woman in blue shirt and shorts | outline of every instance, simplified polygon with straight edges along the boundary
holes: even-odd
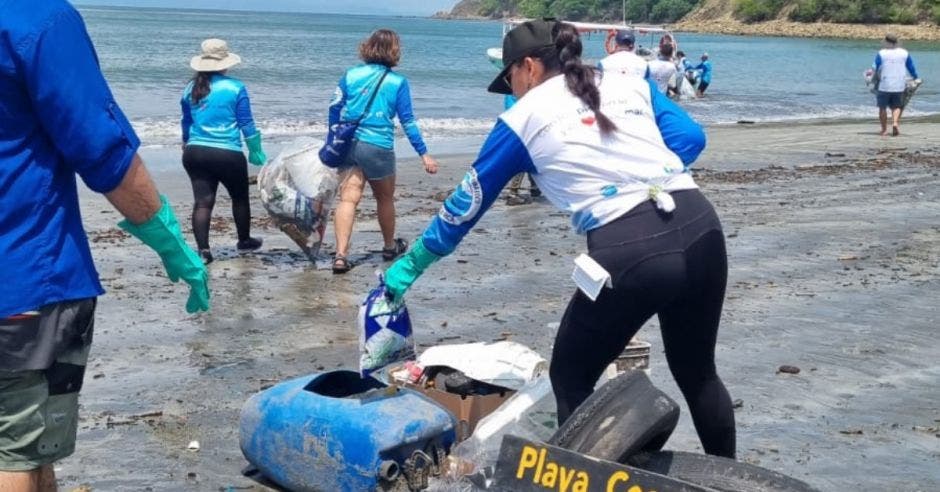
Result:
[[[395,214],[394,197],[396,160],[394,150],[395,125],[393,119],[396,115],[413,148],[421,157],[426,173],[435,174],[439,165],[428,153],[412,110],[410,88],[406,78],[391,70],[401,60],[400,37],[393,30],[379,29],[359,45],[359,56],[365,63],[347,70],[340,80],[329,109],[329,123],[331,127],[341,120],[353,121],[363,116],[355,135],[355,141],[344,166],[340,189],[340,202],[335,212],[336,252],[332,271],[337,274],[347,272],[352,266],[347,259],[355,214],[367,180],[376,199],[378,220],[384,243],[382,253],[384,261],[392,260],[407,250],[407,244],[402,238],[395,238]],[[367,114],[363,115],[375,90],[377,92]]]

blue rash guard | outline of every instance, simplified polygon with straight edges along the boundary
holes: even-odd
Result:
[[[55,303],[98,296],[103,293],[82,224],[76,181],[77,173],[89,188],[100,193],[111,192],[122,182],[140,143],[128,121],[116,103],[101,73],[95,51],[80,14],[65,0],[0,0],[0,319]]]
[[[556,206],[570,213],[574,229],[581,234],[611,222],[650,198],[651,193],[696,189],[696,185],[687,170],[705,147],[705,136],[701,127],[673,102],[647,81],[634,76],[609,73],[604,75],[599,88],[604,112],[619,128],[609,135],[601,135],[593,113],[567,89],[563,75],[556,76],[535,87],[499,118],[467,175],[446,201],[421,238],[425,248],[439,256],[449,255],[496,199],[507,182],[520,171],[530,173],[546,197]]]
[[[183,143],[218,148],[242,152],[242,136],[249,138],[257,133],[251,110],[249,98],[244,84],[237,79],[225,75],[217,74],[211,77],[209,94],[193,106],[191,94],[195,82],[190,82],[185,89],[181,101],[182,117],[181,122]]]
[[[412,146],[419,156],[426,154],[427,149],[413,113],[410,89],[407,79],[394,71],[390,71],[382,83],[368,114],[362,119],[356,132],[356,139],[386,149],[393,149],[395,128],[393,118],[397,116],[404,131]],[[329,108],[329,123],[331,127],[342,119],[349,121],[357,120],[365,109],[378,81],[386,70],[385,65],[375,64],[365,64],[354,67],[347,71],[340,80]]]
[[[700,81],[710,85],[712,78],[712,64],[708,59],[702,62],[693,68],[696,70],[701,70]]]

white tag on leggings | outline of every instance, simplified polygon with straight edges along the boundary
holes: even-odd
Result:
[[[611,276],[603,267],[589,256],[585,254],[581,254],[574,260],[575,266],[572,277],[580,290],[589,298],[595,302],[604,286],[612,287]]]

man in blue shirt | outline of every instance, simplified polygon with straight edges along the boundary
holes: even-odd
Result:
[[[187,311],[208,310],[207,271],[196,254],[187,246],[169,204],[158,192],[137,152],[139,140],[111,94],[98,65],[97,56],[79,13],[66,0],[0,0],[0,229],[0,491],[56,490],[53,463],[73,453],[77,427],[78,395],[92,338],[95,298],[103,293],[81,221],[76,180],[76,173],[91,190],[102,193],[125,218],[119,225],[159,253],[171,281],[185,280],[191,288]]]
[[[705,92],[711,83],[712,75],[712,64],[709,60],[709,57],[707,53],[703,53],[701,57],[701,63],[693,68],[700,71],[700,80],[697,91],[698,97],[703,97]]]

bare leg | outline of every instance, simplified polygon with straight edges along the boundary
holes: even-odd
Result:
[[[901,113],[901,108],[893,108],[892,111],[892,119],[893,123],[892,130],[892,134],[895,136],[899,135],[899,121]]]
[[[350,242],[357,206],[361,199],[365,181],[362,171],[359,167],[354,167],[344,173],[339,189],[340,201],[335,212],[336,255],[344,257],[348,255]]]
[[[881,126],[881,135],[883,136],[887,134],[887,112],[886,108],[879,108],[879,118]]]
[[[53,466],[51,465],[44,465],[38,469],[25,472],[10,472],[0,471],[0,492],[57,492],[57,486]]]
[[[387,249],[394,248],[395,244],[394,240],[396,223],[395,204],[395,200],[394,196],[396,179],[395,174],[386,178],[379,180],[368,180],[377,204],[377,217],[379,225],[383,238],[383,247]]]

